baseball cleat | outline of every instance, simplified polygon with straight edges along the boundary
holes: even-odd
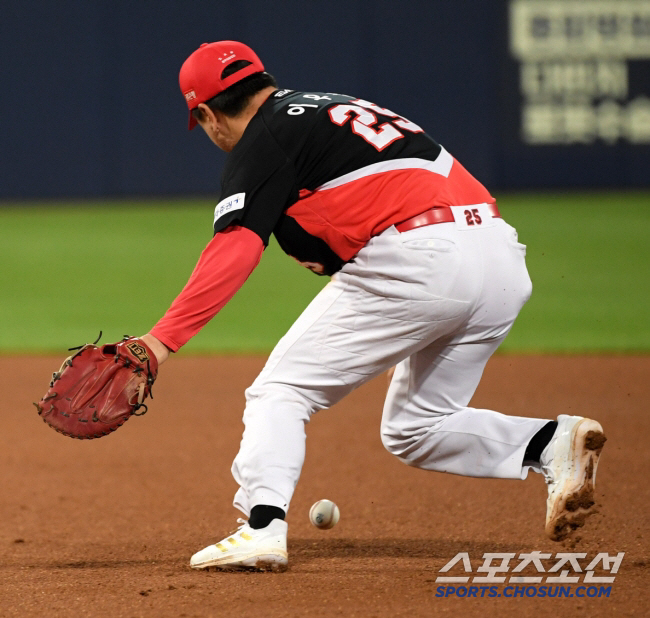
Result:
[[[549,538],[555,541],[559,541],[567,537],[576,529],[584,525],[586,518],[595,513],[594,491],[598,461],[606,438],[600,424],[593,420],[576,416],[560,415],[558,419],[558,427],[551,440],[541,455],[540,462],[548,487],[547,511],[545,531]]]
[[[227,570],[244,569],[266,571],[282,571],[286,569],[288,564],[287,543],[287,534],[288,526],[286,522],[276,518],[266,527],[262,529],[252,529],[245,520],[239,519],[240,526],[236,532],[217,543],[209,546],[193,555],[190,562],[191,568],[207,570],[211,568]]]

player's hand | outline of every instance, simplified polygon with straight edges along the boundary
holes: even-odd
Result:
[[[159,365],[166,361],[170,354],[169,348],[159,340],[155,337],[149,333],[147,333],[140,338],[148,345],[151,350],[155,355]]]

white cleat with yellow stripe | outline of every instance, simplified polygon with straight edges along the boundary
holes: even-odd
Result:
[[[240,526],[236,532],[217,543],[209,546],[193,555],[190,562],[191,569],[241,569],[270,571],[282,571],[286,569],[288,564],[287,543],[287,535],[288,525],[284,520],[275,519],[264,529],[252,529],[245,520],[239,519]]]

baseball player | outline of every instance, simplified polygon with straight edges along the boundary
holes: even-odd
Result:
[[[215,145],[229,154],[223,173],[221,200],[214,209],[214,233],[183,290],[153,329],[142,337],[161,363],[188,341],[231,299],[257,265],[272,233],[284,251],[317,274],[332,277],[273,350],[262,372],[246,392],[243,440],[231,470],[239,486],[233,504],[248,517],[233,534],[193,555],[191,567],[282,569],[288,564],[286,516],[305,456],[305,426],[312,414],[331,406],[364,383],[395,366],[382,414],[381,437],[386,449],[407,464],[428,470],[478,477],[524,479],[530,469],[543,473],[548,484],[546,532],[555,541],[565,537],[591,514],[597,463],[605,438],[600,424],[589,419],[561,414],[556,421],[508,416],[489,410],[468,407],[488,359],[507,335],[532,289],[525,263],[525,246],[518,242],[516,231],[502,219],[494,198],[451,154],[411,120],[367,100],[339,94],[280,89],[252,49],[236,41],[205,43],[192,53],[180,69],[180,87],[190,111],[189,129],[199,125]]]

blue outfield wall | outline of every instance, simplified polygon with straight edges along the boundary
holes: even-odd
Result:
[[[650,3],[619,0],[617,12],[601,15],[596,0],[573,2],[558,0],[439,0],[396,2],[381,0],[313,1],[209,0],[174,1],[74,0],[41,1],[5,0],[0,11],[0,63],[4,93],[0,99],[0,199],[160,194],[216,193],[223,156],[199,131],[186,131],[186,110],[176,79],[183,60],[203,41],[240,39],[253,47],[283,87],[346,93],[369,99],[419,123],[491,189],[600,186],[625,187],[650,186]]]

